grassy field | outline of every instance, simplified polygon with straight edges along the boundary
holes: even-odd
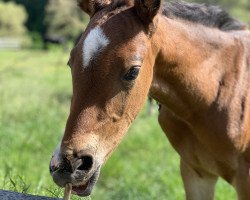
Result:
[[[27,193],[57,197],[61,197],[63,193],[52,181],[49,174],[48,165],[53,151],[62,135],[69,108],[69,104],[71,92],[71,83],[70,70],[66,66],[68,55],[56,50],[52,52],[32,51],[0,52],[0,188],[10,190]],[[91,197],[85,199],[102,200],[151,200],[155,199],[174,200],[184,200],[184,191],[179,172],[179,160],[178,156],[171,147],[157,122],[157,113],[148,118],[143,110],[140,115],[133,124],[124,140],[103,168],[97,185]],[[234,200],[236,196],[232,188],[223,181],[219,181],[216,192],[216,200]],[[80,198],[74,197],[75,200]]]

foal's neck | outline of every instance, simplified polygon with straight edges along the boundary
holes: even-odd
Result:
[[[152,39],[154,49],[156,53],[156,57],[154,69],[154,77],[150,91],[150,95],[162,104],[170,109],[182,118],[192,118],[199,110],[199,114],[206,111],[211,104],[216,100],[219,87],[223,72],[227,66],[226,67],[227,60],[231,55],[222,53],[228,51],[233,54],[231,50],[234,42],[229,33],[225,33],[215,29],[209,28],[199,24],[195,24],[186,21],[167,19],[169,18],[160,15],[157,30]],[[222,55],[226,55],[229,57],[226,57]]]

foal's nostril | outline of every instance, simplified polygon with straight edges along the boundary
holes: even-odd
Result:
[[[56,171],[59,167],[51,165],[50,164],[49,169],[50,173],[52,173]]]
[[[91,169],[93,164],[93,158],[90,156],[83,156],[81,159],[82,162],[81,162],[80,166],[77,167],[78,170],[82,170],[86,171]]]

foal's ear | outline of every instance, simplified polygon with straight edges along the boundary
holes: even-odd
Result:
[[[135,8],[138,15],[141,19],[143,22],[148,23],[152,22],[154,18],[160,9],[161,5],[161,0],[135,0]]]
[[[79,7],[91,17],[98,11],[105,7],[112,2],[110,1],[112,0],[77,0]]]

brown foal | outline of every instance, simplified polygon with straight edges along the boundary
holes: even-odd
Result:
[[[182,2],[162,4],[161,0],[123,0],[119,1],[79,0],[79,5],[90,17],[90,22],[78,43],[71,52],[69,63],[72,73],[73,93],[70,112],[63,137],[51,160],[50,168],[54,181],[63,188],[67,183],[71,183],[73,192],[80,196],[89,195],[98,178],[100,168],[117,146],[140,110],[148,94],[162,105],[159,111],[159,123],[172,145],[179,154],[181,161],[181,171],[186,193],[186,200],[212,200],[214,195],[214,188],[217,180],[220,176],[236,189],[239,200],[250,200],[250,179],[249,175],[250,159],[250,32],[239,22],[217,7]]]

